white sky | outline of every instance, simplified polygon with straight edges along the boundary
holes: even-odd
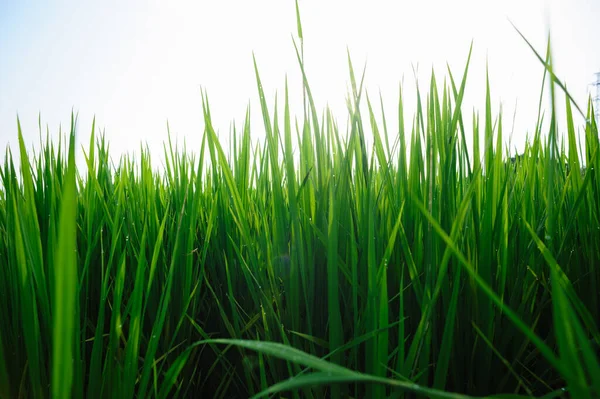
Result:
[[[68,129],[71,108],[79,112],[78,141],[87,146],[93,115],[99,127],[104,129],[115,161],[123,153],[137,150],[141,142],[147,143],[159,164],[168,118],[173,137],[187,142],[188,149],[198,149],[203,128],[200,87],[207,89],[214,123],[225,140],[232,120],[241,125],[249,102],[252,110],[254,140],[264,137],[252,60],[254,51],[272,115],[275,92],[282,98],[286,73],[289,81],[293,113],[301,115],[301,81],[291,36],[296,37],[295,6],[292,0],[218,1],[156,1],[56,2],[0,0],[0,160],[7,145],[17,154],[16,114],[20,117],[26,143],[39,149],[38,112],[56,138],[59,124]],[[464,110],[467,121],[474,106],[483,113],[485,104],[485,64],[488,59],[492,95],[497,112],[500,100],[503,105],[505,130],[510,130],[516,100],[518,105],[513,144],[521,149],[526,134],[535,124],[543,67],[509,23],[509,17],[541,52],[545,51],[547,28],[551,29],[556,70],[579,103],[585,108],[594,72],[600,71],[600,0],[550,0],[364,1],[300,0],[308,76],[319,111],[329,104],[344,132],[347,115],[345,100],[349,85],[346,47],[350,50],[357,75],[367,61],[366,88],[376,104],[381,90],[391,131],[397,130],[398,83],[403,79],[409,129],[415,102],[412,66],[418,64],[421,89],[427,89],[432,66],[441,86],[448,61],[456,80],[461,77],[471,40],[475,40]]]

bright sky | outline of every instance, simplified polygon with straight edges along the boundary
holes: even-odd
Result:
[[[233,119],[241,126],[247,105],[251,104],[255,140],[264,137],[252,60],[255,54],[271,110],[277,92],[281,101],[287,73],[293,112],[301,116],[301,82],[291,35],[297,38],[294,2],[290,0],[220,1],[159,1],[53,2],[0,0],[0,159],[7,145],[17,154],[16,114],[20,117],[26,143],[39,149],[38,112],[55,138],[60,124],[68,128],[71,109],[79,113],[78,141],[87,146],[93,115],[109,141],[113,158],[138,149],[141,142],[148,144],[158,164],[169,121],[173,138],[186,141],[189,149],[198,149],[203,128],[200,87],[207,89],[215,126],[226,140]],[[576,99],[585,108],[595,72],[600,71],[600,0],[545,0],[367,1],[300,0],[308,76],[319,111],[329,104],[340,126],[345,126],[347,116],[345,100],[349,85],[346,47],[350,52],[358,75],[367,59],[366,88],[375,104],[381,90],[390,130],[397,130],[398,84],[402,81],[407,103],[405,118],[409,129],[415,104],[413,66],[418,66],[421,88],[427,88],[432,67],[436,70],[439,85],[446,74],[446,61],[460,80],[471,40],[475,41],[464,109],[469,115],[474,106],[483,113],[485,90],[485,66],[488,59],[492,94],[496,110],[501,101],[505,116],[504,126],[510,131],[516,100],[518,104],[513,144],[521,149],[527,132],[531,132],[535,124],[543,67],[509,23],[513,21],[539,51],[545,51],[547,30],[551,29],[556,70]]]

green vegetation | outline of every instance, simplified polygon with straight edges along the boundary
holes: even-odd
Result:
[[[594,174],[600,164],[598,130],[588,106],[584,143],[577,143],[571,100],[565,103],[567,118],[566,142],[559,139],[554,107],[546,122],[538,115],[534,135],[516,164],[507,162],[502,117],[492,112],[488,83],[484,115],[467,116],[460,110],[468,71],[468,60],[459,81],[448,71],[448,84],[440,85],[433,74],[426,97],[420,94],[416,115],[407,129],[401,92],[398,100],[399,139],[390,145],[385,118],[376,120],[374,103],[356,79],[350,61],[349,136],[342,137],[330,112],[317,113],[306,76],[304,119],[292,119],[286,87],[283,112],[268,107],[256,67],[266,140],[261,146],[251,144],[249,116],[241,129],[233,131],[230,151],[222,149],[212,124],[208,98],[203,94],[205,129],[201,148],[192,153],[166,144],[164,173],[153,172],[149,153],[143,149],[138,159],[124,157],[112,168],[107,141],[92,134],[86,154],[87,170],[76,170],[73,118],[68,143],[43,142],[40,154],[29,158],[19,125],[20,174],[9,149],[0,173],[0,398],[120,397],[257,397],[271,395],[293,398],[356,397],[406,397],[463,398],[467,395],[512,398],[527,396],[594,398],[600,397],[599,331],[600,179]],[[373,133],[373,149],[365,147],[367,124]],[[545,79],[556,81],[547,56]],[[472,118],[473,130],[465,132],[465,118]],[[297,51],[300,68],[304,68],[301,46]]]

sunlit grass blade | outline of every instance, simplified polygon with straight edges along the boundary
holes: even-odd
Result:
[[[60,209],[56,256],[54,270],[53,337],[52,364],[52,398],[63,398],[71,396],[74,372],[78,360],[74,356],[75,346],[79,344],[74,339],[79,320],[76,303],[75,302],[78,296],[77,281],[76,211],[77,207],[77,194],[75,184],[76,167],[75,162],[75,132],[71,130],[68,157],[68,163]]]

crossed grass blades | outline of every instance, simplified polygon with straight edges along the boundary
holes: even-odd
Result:
[[[0,175],[0,398],[264,397],[463,398],[490,395],[497,398],[544,397],[598,398],[600,394],[599,338],[600,182],[595,173],[600,161],[598,134],[590,102],[585,113],[584,143],[577,142],[571,97],[553,73],[550,57],[539,57],[551,82],[552,109],[547,122],[540,112],[523,156],[508,162],[502,116],[492,114],[488,82],[484,115],[465,116],[460,108],[467,79],[470,54],[459,82],[448,69],[448,80],[441,87],[433,73],[426,96],[419,92],[416,114],[407,130],[400,90],[398,104],[399,139],[390,146],[385,116],[377,121],[372,100],[361,88],[349,59],[352,94],[348,97],[349,134],[343,139],[329,110],[318,115],[304,71],[302,32],[298,11],[298,61],[304,77],[304,118],[292,120],[286,83],[283,114],[267,105],[256,64],[256,76],[266,136],[264,144],[251,144],[249,115],[240,129],[234,129],[228,154],[221,146],[211,122],[209,101],[203,93],[205,128],[201,148],[195,153],[166,144],[164,173],[154,172],[148,150],[142,148],[138,160],[125,157],[112,167],[107,142],[93,131],[86,154],[87,170],[75,168],[75,121],[72,117],[68,142],[45,140],[39,154],[29,157],[18,125],[20,174],[9,149]],[[554,84],[566,93],[567,141],[558,138]],[[365,147],[365,124],[373,131],[373,149]],[[472,131],[465,132],[465,117],[472,118]]]

